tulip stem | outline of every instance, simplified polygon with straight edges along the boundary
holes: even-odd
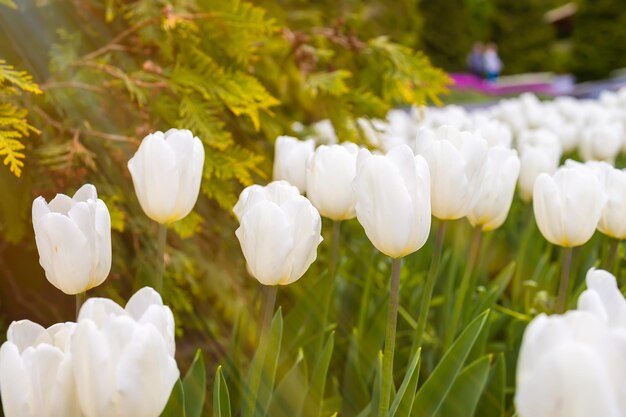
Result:
[[[158,224],[157,251],[157,271],[155,279],[155,288],[157,292],[162,293],[163,289],[163,280],[165,269],[165,254],[167,235],[167,226],[164,224]]]
[[[608,252],[607,256],[605,260],[604,267],[605,270],[614,274],[614,268],[617,257],[619,246],[620,241],[617,239],[610,238]]]
[[[556,309],[556,313],[564,313],[566,307],[567,295],[569,287],[570,276],[572,260],[572,255],[573,249],[570,247],[563,247],[562,250],[562,261],[560,282],[557,299]]]
[[[75,301],[76,315],[76,319],[78,322],[78,317],[79,315],[80,309],[86,298],[86,292],[82,292],[75,295]]]
[[[264,335],[269,331],[271,323],[274,313],[277,291],[277,286],[271,285],[263,285],[264,301],[263,309],[262,330],[261,334]]]
[[[393,365],[395,345],[397,319],[399,299],[399,289],[401,262],[402,258],[394,259],[392,261],[392,269],[390,283],[390,288],[387,323],[383,360],[382,379],[382,390],[380,396],[380,400],[378,414],[379,417],[387,417],[389,409],[393,379]]]
[[[341,221],[333,221],[332,225],[331,246],[330,263],[329,268],[331,275],[333,279],[336,274],[336,270],[338,262],[339,254],[340,237]]]
[[[480,227],[475,227],[472,231],[472,236],[468,262],[464,271],[455,302],[452,317],[447,330],[446,339],[444,345],[445,352],[451,345],[455,337],[463,309],[465,299],[467,295],[475,268],[479,257],[482,240],[482,232]]]
[[[433,292],[437,277],[442,251],[445,232],[446,222],[440,219],[435,240],[435,246],[430,266],[425,285],[423,289],[421,304],[416,333],[416,339],[414,344],[414,348],[418,348],[422,347],[422,343],[424,336]]]

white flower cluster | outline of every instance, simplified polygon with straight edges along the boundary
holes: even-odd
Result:
[[[8,329],[7,340],[0,349],[0,390],[5,417],[158,417],[165,407],[173,387],[179,376],[179,371],[175,360],[174,319],[169,307],[163,305],[160,295],[148,286],[137,292],[123,308],[109,299],[89,298],[82,307],[77,322],[58,323],[46,329],[28,320],[13,322]]]

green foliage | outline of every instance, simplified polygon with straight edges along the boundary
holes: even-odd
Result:
[[[571,70],[582,80],[597,79],[607,77],[612,70],[626,67],[626,34],[623,29],[626,24],[626,11],[623,0],[580,0],[579,5],[579,10],[576,16],[576,22],[572,42],[573,46],[570,63]]]
[[[32,133],[40,133],[37,129],[29,124],[27,120],[28,110],[14,103],[14,99],[24,93],[42,94],[39,86],[32,81],[32,77],[26,72],[17,70],[4,60],[0,58],[0,155],[3,159],[3,163],[16,177],[20,177],[24,163],[25,154],[23,152],[25,146],[22,141],[23,137],[27,137]],[[15,7],[14,3],[9,1],[1,4]]]
[[[503,71],[507,73],[536,72],[551,69],[551,45],[555,38],[554,29],[542,18],[549,9],[549,5],[541,0],[513,1],[503,0],[494,0],[492,5],[490,40],[496,43],[498,47],[498,52],[504,64]]]
[[[420,42],[425,53],[432,58],[433,63],[449,71],[459,71],[464,70],[466,57],[471,47],[472,40],[470,34],[470,17],[465,0],[451,0],[441,1],[419,0],[419,9],[424,21],[421,33]]]

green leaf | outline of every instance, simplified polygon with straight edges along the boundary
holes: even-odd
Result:
[[[302,416],[304,402],[308,384],[308,379],[306,365],[302,351],[301,349],[294,364],[281,381],[272,395],[270,405],[266,415],[273,417],[298,417]]]
[[[197,349],[194,359],[187,373],[182,382],[185,395],[185,411],[187,417],[201,417],[206,397],[206,388],[207,384],[206,377],[206,371],[201,349]]]
[[[221,366],[219,366],[216,373],[213,392],[213,417],[231,417],[231,410],[230,399],[228,389]]]
[[[435,416],[440,407],[458,376],[469,354],[485,324],[490,311],[486,311],[469,324],[460,335],[446,353],[424,384],[419,390],[417,394],[411,416],[414,417],[430,417]]]
[[[466,313],[466,321],[472,318],[476,315],[492,307],[498,300],[509,285],[510,282],[513,277],[516,270],[516,262],[512,261],[502,270],[492,282],[489,287],[486,295],[475,303],[470,304],[471,310]]]
[[[349,89],[345,82],[345,80],[351,77],[351,73],[346,70],[338,70],[330,72],[321,72],[309,74],[304,84],[304,88],[310,92],[314,97],[320,94],[328,94],[334,96],[340,96],[348,92]]]
[[[493,366],[483,395],[478,404],[476,415],[482,417],[505,417],[505,399],[506,377],[506,364],[504,354],[500,352]]]
[[[242,417],[251,417],[261,414],[265,408],[265,402],[269,396],[266,391],[272,392],[273,387],[273,376],[271,381],[266,380],[269,386],[264,386],[262,391],[260,391],[261,381],[264,376],[275,375],[276,366],[282,338],[283,324],[282,312],[280,308],[275,314],[271,326],[270,331],[265,339],[261,341],[252,360],[243,391]]]
[[[261,383],[259,390],[257,402],[260,408],[257,413],[260,411],[260,415],[265,416],[268,408],[274,387],[279,357],[281,350],[283,326],[282,313],[280,308],[273,320],[277,320],[276,324],[272,323],[271,335],[268,346],[261,377]]]
[[[312,375],[307,398],[307,405],[305,408],[305,416],[320,417],[322,412],[326,381],[328,378],[328,371],[333,351],[334,343],[334,333],[333,331],[320,354]]]
[[[370,412],[371,412],[371,417],[375,417],[378,415],[378,411],[380,402],[380,398],[382,389],[383,361],[383,352],[379,350],[378,352],[377,361],[376,372],[374,381]]]
[[[419,347],[410,363],[402,383],[391,406],[389,414],[390,417],[406,417],[410,416],[411,411],[415,398],[415,394],[417,387],[419,376],[421,349]]]
[[[450,391],[441,407],[441,417],[454,416],[465,416],[470,417],[474,415],[477,405],[485,386],[489,373],[491,359],[492,355],[485,355],[463,369],[459,376],[455,381]]]
[[[171,394],[167,404],[160,417],[186,417],[185,408],[185,399],[184,395],[183,384],[179,378],[174,386]]]

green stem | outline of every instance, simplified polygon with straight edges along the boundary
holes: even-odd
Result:
[[[423,290],[416,334],[416,337],[412,351],[423,346],[422,345],[425,332],[433,291],[436,283],[443,245],[446,223],[444,220],[439,220],[439,223],[435,240],[435,246],[429,271],[427,276],[425,285]]]
[[[165,254],[167,234],[167,225],[158,223],[157,240],[157,269],[155,279],[155,288],[157,292],[162,293],[163,289],[163,280],[165,269]]]
[[[472,232],[472,236],[468,262],[464,271],[455,302],[452,317],[449,323],[444,346],[446,350],[450,346],[455,337],[463,309],[465,300],[472,280],[472,276],[478,260],[482,241],[482,232],[480,227],[475,227]]]
[[[573,249],[570,247],[563,247],[562,250],[562,258],[561,273],[560,282],[557,299],[556,309],[556,313],[561,313],[565,312],[567,297],[569,286],[571,268],[572,260],[572,255]]]
[[[341,226],[341,221],[333,221],[332,227],[331,244],[331,248],[329,269],[331,274],[331,276],[335,277],[339,256],[340,232]]]
[[[607,256],[604,263],[603,268],[607,271],[614,273],[614,268],[617,257],[619,246],[620,241],[617,239],[610,238],[608,251]]]
[[[75,295],[76,320],[78,321],[78,318],[81,307],[84,302],[86,298],[86,292],[82,292]]]
[[[388,311],[386,334],[383,359],[382,389],[380,399],[378,414],[379,417],[387,417],[391,398],[391,390],[393,382],[393,365],[395,346],[397,318],[399,299],[399,289],[401,262],[402,258],[394,259],[392,261],[392,270],[390,282],[390,289]]]
[[[269,286],[263,285],[264,300],[263,301],[263,314],[262,316],[261,335],[265,335],[269,331],[274,313],[277,291],[277,286]]]
[[[513,305],[517,305],[522,295],[522,282],[524,278],[524,271],[525,259],[528,246],[535,228],[534,221],[534,214],[531,206],[527,211],[528,215],[524,225],[524,232],[518,254],[516,264],[516,270],[513,277],[512,288],[512,297]]]
[[[359,337],[363,338],[364,334],[365,323],[367,316],[369,301],[375,268],[373,264],[377,261],[375,255],[370,263],[365,280],[365,284],[361,300],[359,313],[358,324]]]

